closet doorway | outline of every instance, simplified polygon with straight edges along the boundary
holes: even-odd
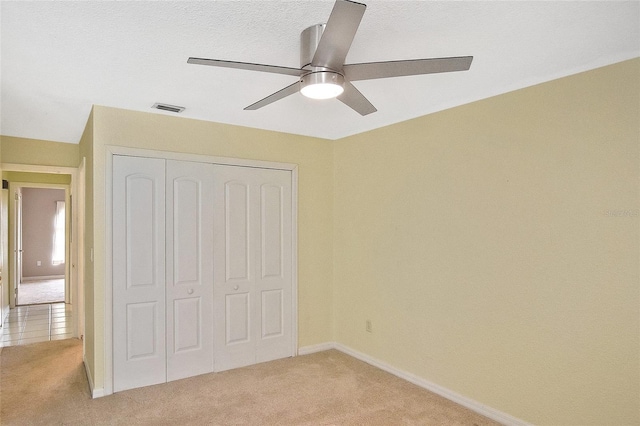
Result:
[[[111,237],[107,247],[109,276],[106,288],[106,312],[111,319],[107,324],[107,367],[105,394],[211,372],[224,370],[295,355],[297,347],[296,244],[297,168],[293,165],[140,151],[119,148],[108,157],[107,193],[108,233]]]

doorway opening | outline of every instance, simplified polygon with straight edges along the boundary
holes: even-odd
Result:
[[[66,268],[68,248],[66,210],[68,187],[46,187],[16,186],[16,239],[17,258],[16,271],[18,277],[15,302],[17,306],[67,302]]]
[[[16,306],[56,303],[60,302],[69,303],[68,269],[67,262],[69,250],[69,229],[66,211],[69,194],[69,185],[12,182],[10,185],[14,203],[14,225],[13,229],[14,239],[15,265],[14,298]]]

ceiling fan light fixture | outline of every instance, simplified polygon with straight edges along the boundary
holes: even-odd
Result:
[[[328,99],[335,98],[344,92],[344,78],[340,73],[329,71],[321,71],[319,72],[314,72],[304,75],[300,82],[300,92],[306,97],[313,99]]]

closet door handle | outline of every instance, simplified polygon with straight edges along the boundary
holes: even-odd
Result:
[[[193,294],[194,290],[190,288],[190,289],[187,290],[187,292],[189,295]]]
[[[234,287],[234,290],[238,290],[239,288],[238,284],[237,286],[236,284]]]

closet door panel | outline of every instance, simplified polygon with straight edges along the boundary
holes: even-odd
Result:
[[[225,256],[226,282],[243,283],[249,283],[251,280],[250,267],[251,257],[250,253],[251,243],[250,214],[251,200],[249,199],[250,189],[248,183],[240,180],[232,180],[224,184],[224,208],[225,220],[224,224],[225,246]]]
[[[285,257],[283,252],[284,226],[284,195],[285,190],[282,186],[271,184],[266,184],[261,186],[261,197],[260,201],[261,209],[261,278],[282,278]]]
[[[258,338],[256,342],[256,362],[263,362],[293,355],[292,328],[292,210],[291,173],[287,171],[263,169],[258,169],[254,172],[259,206],[259,234],[260,244],[258,245],[260,262],[256,263],[257,274],[256,287],[261,302],[259,306],[257,327],[259,328]]]
[[[114,156],[113,163],[113,347],[114,391],[122,390],[165,382],[166,378],[165,329],[165,230],[165,197],[164,160],[119,156]]]
[[[167,373],[169,381],[213,371],[213,166],[209,164],[188,162],[167,161],[167,225],[166,229],[167,241]]]
[[[250,178],[246,168],[225,166],[215,166],[214,196],[215,200],[215,221],[214,300],[215,322],[214,338],[215,344],[215,369],[219,371],[255,364],[255,349],[256,334],[252,323],[254,319],[254,298],[252,294],[254,290],[255,276],[252,267],[255,261],[255,234],[256,227],[252,212],[255,209]]]
[[[226,325],[225,336],[225,341],[226,345],[235,345],[243,343],[248,343],[251,341],[250,334],[250,309],[251,305],[250,300],[250,295],[247,293],[226,294],[225,313],[225,321]]]

